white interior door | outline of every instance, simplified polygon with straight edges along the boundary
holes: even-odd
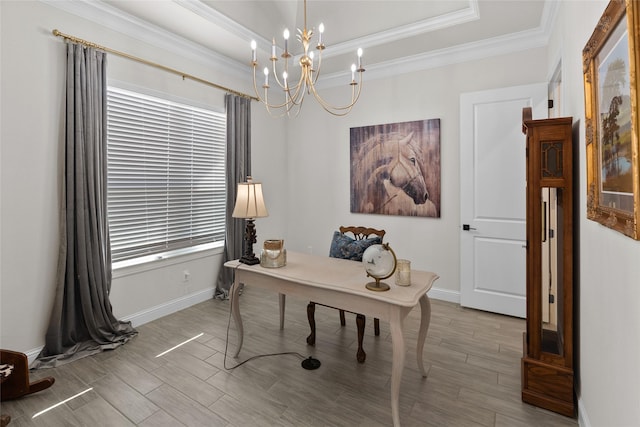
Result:
[[[526,213],[525,136],[522,132],[522,108],[532,107],[534,119],[547,118],[547,83],[528,85],[462,94],[460,101],[461,215],[460,239],[461,247],[461,305],[482,310],[521,317],[526,317],[526,230],[525,221]]]

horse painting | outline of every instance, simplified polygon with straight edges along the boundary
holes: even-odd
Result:
[[[371,132],[359,133],[360,137],[372,135],[360,143],[352,143],[351,198],[351,212],[412,216],[439,217],[439,210],[432,197],[424,172],[431,166],[425,162],[424,145],[420,144],[423,134],[415,131],[405,132]],[[430,184],[437,187],[437,194],[439,200],[439,180]],[[437,155],[439,170],[439,145]],[[433,161],[432,156],[425,156]]]

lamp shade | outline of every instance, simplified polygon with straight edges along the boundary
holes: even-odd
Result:
[[[235,218],[254,218],[267,217],[268,213],[264,201],[261,183],[252,181],[251,177],[247,177],[247,182],[239,183],[238,182],[236,202],[232,215]]]

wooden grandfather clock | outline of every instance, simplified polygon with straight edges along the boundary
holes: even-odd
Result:
[[[526,328],[522,364],[522,401],[571,417],[575,416],[573,329],[574,314],[573,299],[573,168],[572,117],[533,120],[530,107],[523,111],[523,131],[526,135],[526,176],[527,180],[526,197],[526,222],[527,244],[526,275]]]

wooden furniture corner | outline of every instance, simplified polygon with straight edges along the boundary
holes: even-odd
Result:
[[[30,394],[38,392],[50,387],[56,380],[52,377],[46,377],[30,383],[29,377],[28,358],[24,353],[2,349],[0,352],[0,364],[13,366],[11,372],[8,376],[2,378],[2,384],[0,388],[1,401],[16,399]]]
[[[526,331],[523,338],[522,377],[522,401],[574,418],[576,410],[574,384],[574,267],[574,243],[573,238],[576,225],[573,214],[579,210],[575,207],[574,186],[574,161],[575,151],[572,140],[572,117],[532,120],[530,108],[523,111],[523,131],[526,135],[526,224],[527,244],[526,267]]]

